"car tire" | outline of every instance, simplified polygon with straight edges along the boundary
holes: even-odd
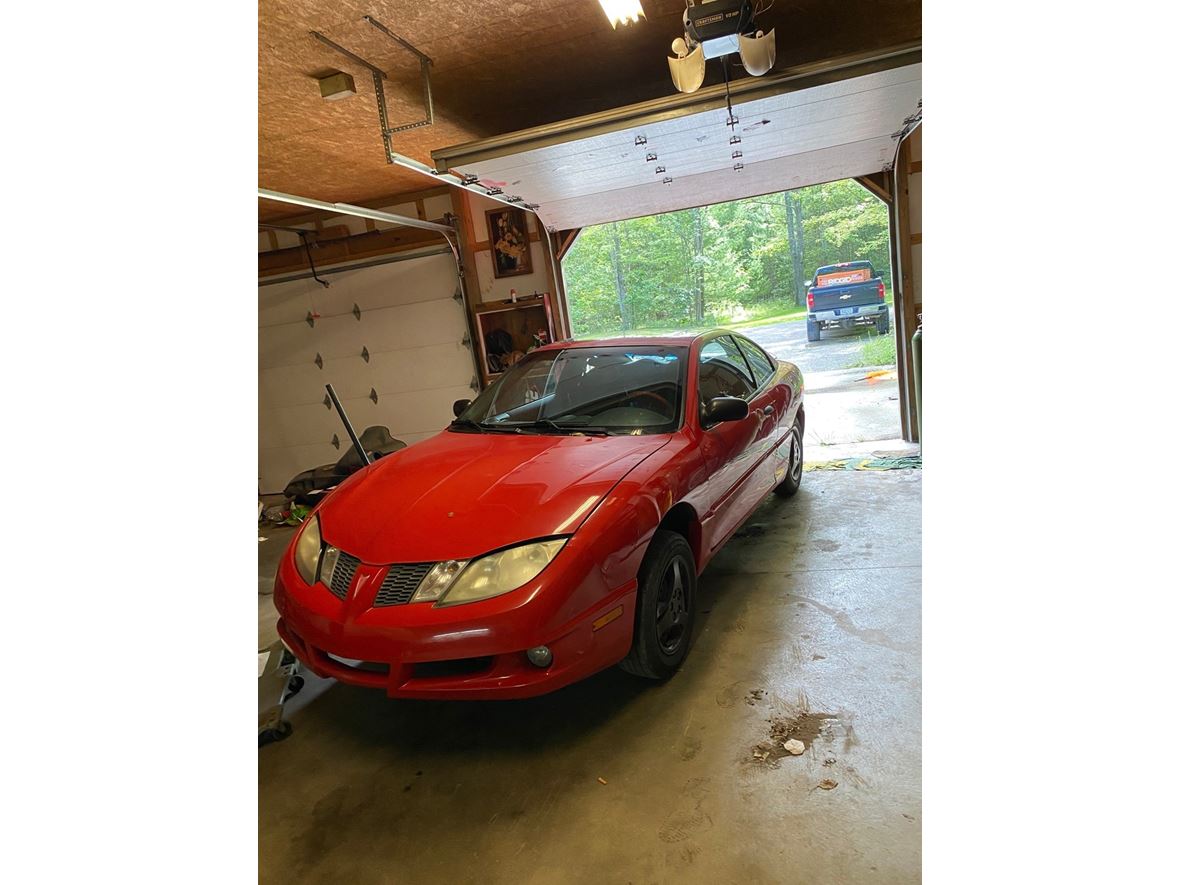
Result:
[[[888,333],[890,329],[889,317],[887,313],[883,313],[878,318],[876,324],[876,328],[878,335],[884,335]]]
[[[640,567],[634,631],[631,649],[619,667],[638,677],[662,681],[672,676],[686,657],[691,641],[695,617],[696,571],[692,549],[684,537],[676,532],[657,530]]]
[[[773,490],[775,494],[781,497],[791,497],[797,492],[801,482],[803,458],[803,433],[800,423],[797,419],[790,432],[789,462],[786,476]]]
[[[819,323],[808,320],[807,325],[807,341],[812,342],[819,341],[821,336],[821,328]]]

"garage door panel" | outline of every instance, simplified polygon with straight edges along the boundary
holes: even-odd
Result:
[[[549,210],[556,201],[584,197],[639,184],[659,184],[659,180],[650,174],[640,183],[633,174],[638,166],[662,166],[673,180],[706,172],[732,173],[733,149],[741,149],[743,165],[793,155],[801,155],[863,141],[897,130],[903,117],[912,110],[912,84],[904,84],[875,92],[874,102],[811,103],[787,112],[780,109],[758,109],[759,102],[734,108],[742,123],[736,129],[742,140],[739,145],[729,146],[730,129],[725,126],[725,111],[701,113],[702,124],[685,139],[650,136],[643,148],[617,143],[608,149],[570,156],[553,157],[537,163],[530,171],[533,183],[528,198]],[[640,151],[651,151],[659,158],[656,162],[646,163]],[[508,171],[496,169],[495,179],[511,177]],[[727,159],[727,168],[718,171],[718,158]],[[802,155],[798,162],[806,165],[811,159]],[[482,174],[483,163],[475,165],[476,174]]]
[[[295,323],[303,321],[312,306],[308,291],[303,281],[293,281],[286,283],[280,283],[267,286],[267,297],[259,301],[259,326],[265,327],[286,323]]]
[[[343,273],[337,276],[347,285],[346,293],[334,312],[349,313],[354,303],[361,308],[363,322],[365,312],[393,306],[433,299],[453,292],[457,284],[454,259],[447,254],[380,265],[365,269],[363,273]],[[448,279],[450,283],[450,292],[445,289]],[[440,238],[439,247],[445,245]]]
[[[326,394],[325,385],[333,379],[313,362],[300,365],[259,370],[259,401],[273,408],[321,403]]]
[[[792,158],[783,158],[747,166],[741,174],[727,178],[708,173],[675,180],[671,185],[653,184],[642,187],[630,187],[596,195],[592,205],[578,198],[548,204],[548,216],[558,228],[597,224],[660,213],[670,196],[684,203],[685,207],[727,201],[793,189],[878,171],[892,159],[893,141],[886,137],[855,145],[846,145],[823,151],[821,156],[804,165],[795,164]]]
[[[452,298],[457,283],[453,258],[449,254],[410,259],[334,275],[331,288],[300,295],[302,281],[259,287],[259,318],[287,319],[259,329],[259,467],[262,491],[280,491],[296,472],[337,460],[349,441],[338,413],[323,406],[325,383],[332,383],[358,433],[373,425],[385,425],[395,437],[411,444],[434,434],[452,419],[452,401],[472,396],[469,384],[474,372],[472,352],[460,343],[468,330],[463,307]],[[307,309],[298,299],[307,298],[321,315],[312,329],[303,320]],[[343,442],[339,452],[329,444],[334,434]],[[361,306],[360,322],[351,314],[354,302]],[[368,396],[374,387],[379,393],[376,405]],[[314,363],[317,352],[322,356],[323,369]],[[369,361],[360,356],[367,347]]]
[[[538,214],[548,227],[567,229],[678,210],[879,172],[892,162],[897,135],[921,110],[921,66],[913,53],[890,56],[877,70],[827,82],[805,75],[785,77],[776,84],[771,76],[762,96],[751,100],[733,99],[737,126],[727,127],[725,107],[697,111],[689,107],[639,106],[547,126],[538,130],[435,152],[452,170],[478,176],[483,182],[511,186],[513,194],[539,205]],[[606,126],[616,126],[612,131],[580,136]]]
[[[370,352],[457,342],[461,341],[466,331],[466,323],[462,306],[450,298],[445,298],[371,312],[364,334]]]
[[[268,368],[297,365],[302,363],[313,364],[318,348],[315,331],[305,323],[299,322],[266,327],[259,330],[259,363],[261,368]]]
[[[375,354],[372,360],[372,375],[380,395],[408,392],[415,389],[428,390],[468,385],[474,373],[469,349],[456,342],[411,349]]]

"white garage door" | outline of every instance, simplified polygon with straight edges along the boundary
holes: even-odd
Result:
[[[371,425],[386,424],[393,436],[411,445],[438,432],[452,417],[452,401],[472,396],[473,363],[470,349],[462,343],[467,331],[463,302],[454,300],[457,284],[455,261],[448,253],[331,274],[327,290],[309,279],[259,286],[259,453],[260,493],[280,492],[299,471],[338,460],[350,443],[338,415],[324,404],[327,383],[332,383],[358,434]],[[318,314],[313,326],[305,322],[308,313]]]
[[[908,50],[866,60],[852,60],[822,71],[808,69],[739,80],[734,86],[732,126],[723,91],[716,87],[431,152],[440,168],[476,177],[481,184],[538,205],[537,213],[549,229],[568,229],[689,208],[880,172],[891,165],[900,135],[920,117],[921,81],[920,51]]]

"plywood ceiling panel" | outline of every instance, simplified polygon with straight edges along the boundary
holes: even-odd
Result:
[[[423,117],[419,73],[415,57],[362,20],[370,14],[433,58],[435,125],[394,135],[396,150],[428,164],[433,149],[673,94],[665,60],[670,41],[679,34],[683,0],[643,0],[647,20],[612,31],[596,0],[533,0],[529,2],[478,0],[456,3],[383,0],[259,0],[259,185],[329,201],[358,202],[430,186],[429,178],[386,164],[378,123],[372,79],[368,71],[315,40],[309,32],[315,29],[389,73],[386,89],[392,126],[416,121]],[[761,21],[777,29],[779,67],[909,43],[920,39],[920,1],[912,0],[799,0],[775,3]],[[358,95],[335,102],[320,99],[316,77],[338,70],[352,74]],[[283,210],[269,203],[259,211],[268,221],[283,216]],[[713,64],[707,84],[720,80],[719,66]]]

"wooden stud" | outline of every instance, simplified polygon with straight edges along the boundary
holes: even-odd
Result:
[[[359,259],[419,249],[445,240],[440,233],[414,228],[398,228],[389,230],[318,241],[313,257],[317,268]],[[301,246],[259,254],[259,277],[266,277],[309,268],[305,249]]]
[[[869,175],[857,177],[855,180],[869,191],[887,204],[892,204],[893,200],[891,181],[889,176],[882,172],[878,172]]]
[[[901,144],[898,164],[894,171],[894,191],[896,195],[891,214],[893,251],[899,256],[894,266],[893,283],[899,378],[899,406],[903,439],[910,442],[918,442],[912,338],[916,327],[917,311],[912,292],[912,255],[909,200],[909,175],[905,170],[910,169],[910,146],[907,138]]]
[[[459,221],[461,248],[461,256],[464,272],[468,325],[473,334],[478,334],[479,327],[476,318],[476,308],[482,296],[473,246],[475,238],[469,194],[465,189],[455,188],[452,192],[452,201]],[[480,352],[479,342],[472,340],[471,345],[482,386],[486,387],[489,382],[485,363],[477,356]]]

